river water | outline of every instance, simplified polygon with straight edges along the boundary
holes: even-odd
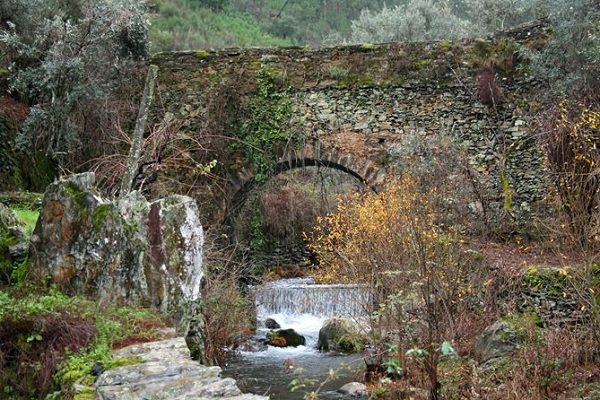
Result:
[[[270,347],[263,351],[241,352],[232,358],[229,364],[224,370],[224,375],[236,379],[241,390],[245,392],[271,396],[271,399],[291,400],[302,399],[305,393],[316,388],[322,383],[319,399],[343,399],[341,395],[336,392],[344,383],[360,380],[364,364],[360,355],[350,355],[331,353],[321,353],[316,348],[319,331],[326,319],[333,316],[343,316],[359,319],[365,315],[364,310],[370,299],[370,293],[364,286],[354,285],[317,285],[308,278],[281,280],[254,288],[257,309],[258,327],[255,338],[264,338],[269,330],[263,326],[266,318],[272,318],[280,324],[283,329],[292,328],[306,338],[306,346],[282,348]],[[294,379],[315,380],[316,383],[292,392],[289,385]],[[330,371],[334,372],[332,377]]]

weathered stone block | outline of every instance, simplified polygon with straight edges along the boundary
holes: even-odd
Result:
[[[140,193],[134,192],[123,199],[112,201],[103,198],[93,186],[94,178],[93,172],[62,178],[49,186],[44,196],[41,215],[32,237],[32,275],[34,279],[48,281],[67,293],[87,295],[106,303],[149,306],[165,311],[178,311],[181,305],[199,298],[202,275],[202,257],[203,231],[198,218],[198,210],[194,200],[184,196],[172,196],[149,203]]]

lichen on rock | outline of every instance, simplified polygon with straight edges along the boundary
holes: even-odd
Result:
[[[49,186],[44,196],[40,219],[33,235],[32,277],[39,281],[50,282],[66,293],[87,295],[112,304],[151,306],[165,312],[179,313],[183,304],[199,299],[202,268],[203,231],[198,218],[198,209],[194,200],[184,196],[172,196],[149,203],[139,192],[133,192],[122,199],[111,201],[102,197],[94,188],[94,173],[85,173],[60,179]]]

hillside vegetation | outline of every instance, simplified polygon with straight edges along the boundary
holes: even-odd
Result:
[[[377,352],[370,388],[372,399],[599,399],[600,395],[600,16],[597,0],[111,0],[1,0],[0,9],[0,153],[0,219],[0,398],[93,399],[96,363],[108,368],[140,360],[114,360],[111,350],[164,336],[163,326],[175,324],[176,316],[161,315],[155,310],[99,304],[98,299],[67,295],[31,276],[32,241],[39,243],[38,215],[57,216],[38,200],[15,201],[23,191],[42,192],[55,178],[77,172],[96,171],[103,195],[117,198],[131,143],[145,74],[152,52],[194,49],[195,53],[182,55],[205,68],[206,49],[233,46],[313,46],[360,42],[359,55],[345,66],[298,62],[344,85],[306,90],[340,92],[352,97],[365,89],[379,90],[362,60],[383,49],[391,49],[380,58],[398,78],[406,71],[436,74],[436,63],[420,58],[413,63],[397,46],[372,46],[372,42],[441,40],[423,44],[443,58],[453,61],[462,47],[451,40],[480,36],[545,16],[540,36],[524,47],[509,37],[499,37],[495,47],[484,40],[469,41],[469,71],[461,76],[448,67],[452,87],[460,86],[467,105],[497,117],[509,103],[509,117],[530,128],[520,142],[535,147],[544,166],[545,195],[532,206],[513,203],[514,189],[503,168],[490,178],[503,196],[489,201],[475,178],[487,168],[472,165],[454,135],[454,119],[464,118],[454,101],[441,107],[451,116],[452,132],[437,132],[441,137],[397,134],[403,169],[387,169],[380,191],[360,194],[352,184],[316,173],[275,176],[278,149],[294,145],[291,123],[300,114],[293,104],[295,94],[281,71],[260,58],[229,63],[235,79],[228,79],[215,67],[207,80],[162,77],[143,137],[136,189],[149,198],[176,193],[194,195],[196,187],[227,198],[226,181],[241,172],[252,171],[258,193],[246,203],[247,227],[233,226],[249,238],[232,246],[223,226],[211,225],[204,248],[206,285],[201,305],[186,310],[205,323],[205,362],[224,363],[231,347],[253,332],[252,307],[241,286],[288,273],[287,265],[268,265],[268,253],[302,253],[308,249],[314,261],[308,271],[323,282],[367,284],[374,288],[378,303],[371,311],[369,346]],[[478,356],[477,343],[487,330],[500,347],[513,346],[499,357]],[[535,102],[504,83],[518,74],[535,88]],[[511,147],[494,137],[489,144],[504,169]],[[390,89],[426,90],[418,84],[405,89],[405,81],[389,80]],[[184,99],[168,112],[164,107],[166,95]],[[401,129],[414,123],[402,115],[392,122]],[[445,96],[446,88],[430,83],[434,96]],[[253,72],[244,86],[237,67]],[[240,161],[227,171],[224,160],[239,156]],[[107,224],[99,212],[90,230]],[[391,106],[412,105],[417,101],[409,97]],[[77,229],[66,229],[64,237],[80,235]],[[199,208],[212,206],[196,196]],[[313,140],[309,130],[298,141]],[[469,124],[479,130],[479,115]],[[350,196],[338,197],[344,185]],[[390,166],[387,155],[377,162]],[[193,93],[180,88],[190,83]],[[85,200],[78,191],[73,199]]]
[[[547,14],[550,5],[547,1],[535,0],[516,1],[512,0],[392,0],[388,1],[374,0],[300,0],[296,1],[284,0],[155,0],[151,7],[152,13],[150,35],[153,51],[180,50],[232,47],[306,45],[313,46],[349,43],[380,42],[398,40],[415,40],[448,38],[480,35],[507,28]]]

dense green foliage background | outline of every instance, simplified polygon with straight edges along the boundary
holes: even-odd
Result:
[[[351,29],[351,21],[358,18],[363,9],[380,10],[385,1],[380,0],[223,0],[156,0],[153,10],[151,37],[153,51],[176,50],[236,46],[318,45],[331,36],[347,35]],[[386,4],[397,4],[400,0],[391,0]]]
[[[237,46],[317,45],[359,42],[377,42],[397,40],[416,40],[472,36],[507,28],[547,14],[559,2],[548,0],[317,0],[154,0],[151,34],[153,51],[230,47]]]

